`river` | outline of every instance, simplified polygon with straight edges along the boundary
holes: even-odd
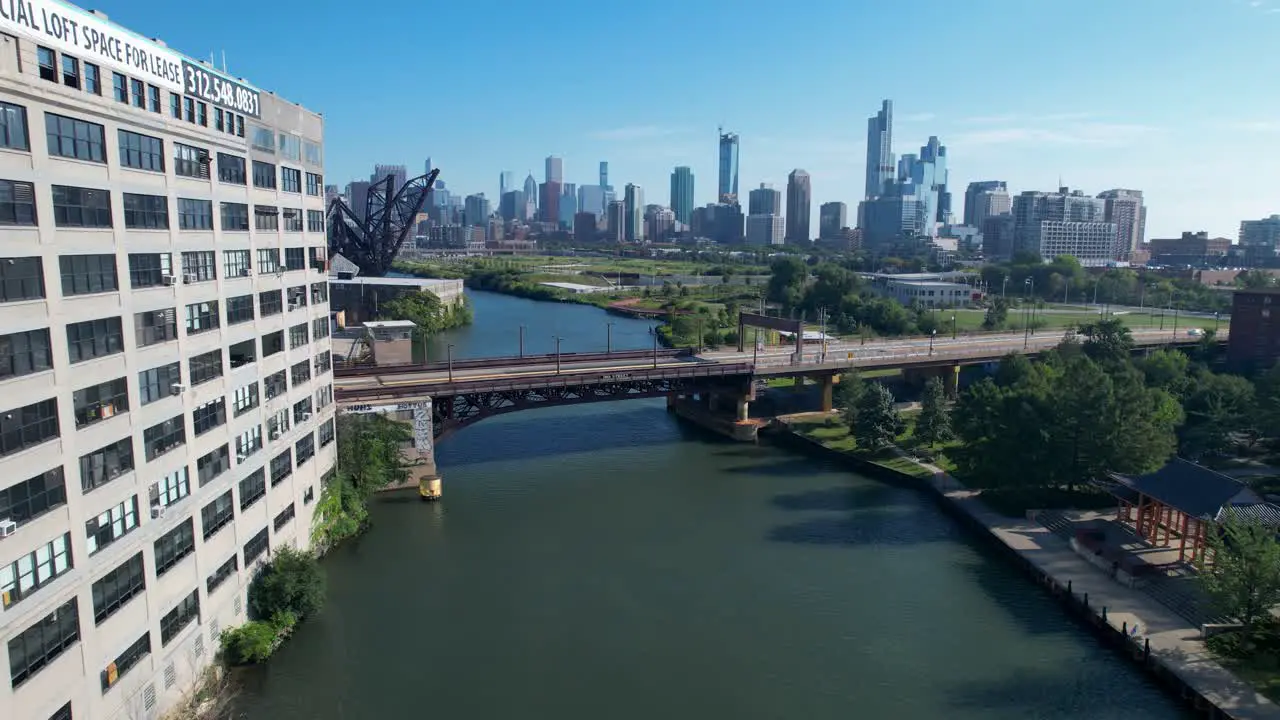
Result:
[[[327,556],[328,604],[320,616],[306,622],[266,666],[247,672],[240,703],[248,720],[394,718],[612,720],[893,718],[897,720],[1145,719],[1190,717],[1127,662],[1102,647],[1020,572],[983,550],[925,497],[776,449],[723,442],[674,421],[659,399],[527,411],[487,420],[443,440],[436,451],[446,496],[440,504],[384,499],[373,503],[371,533]],[[595,308],[472,293],[476,325],[446,333],[458,357],[515,353],[518,325],[527,325],[527,352],[547,351],[552,334],[564,335],[563,351],[603,348],[606,321],[614,321],[614,347],[648,347],[648,322],[609,317]]]

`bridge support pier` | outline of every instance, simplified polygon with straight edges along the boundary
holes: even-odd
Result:
[[[836,375],[825,375],[820,378],[821,388],[821,410],[824,412],[829,412],[833,410],[833,404],[834,386],[836,379]]]
[[[953,398],[957,396],[960,370],[960,364],[955,364],[927,367],[905,368],[903,372],[903,379],[907,384],[917,388],[922,387],[930,378],[937,377],[942,381],[945,395],[949,398]]]
[[[402,457],[407,461],[409,475],[406,486],[416,488],[422,500],[435,501],[442,498],[442,478],[438,471],[434,456],[434,444],[433,409],[431,399],[428,398],[404,409],[412,411],[411,423],[413,431],[413,446],[402,449]]]

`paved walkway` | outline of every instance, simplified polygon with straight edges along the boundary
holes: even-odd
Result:
[[[1280,719],[1280,708],[1219,664],[1211,657],[1200,638],[1200,632],[1180,616],[1142,592],[1121,585],[1082,558],[1063,540],[1038,522],[1009,518],[992,511],[977,498],[979,492],[967,489],[936,466],[920,463],[934,472],[932,483],[959,507],[986,526],[1002,541],[1065,586],[1070,580],[1074,593],[1088,593],[1090,606],[1107,608],[1107,622],[1118,630],[1126,623],[1131,629],[1136,623],[1142,636],[1149,638],[1152,655],[1230,717],[1240,720]]]

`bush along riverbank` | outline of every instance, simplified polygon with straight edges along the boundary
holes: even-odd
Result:
[[[286,545],[276,550],[269,562],[261,567],[251,582],[248,593],[249,622],[226,630],[220,636],[222,661],[230,665],[248,665],[264,662],[283,643],[299,623],[322,608],[325,596],[325,577],[318,558],[338,544],[359,535],[369,527],[368,501],[375,492],[391,484],[402,482],[409,476],[400,456],[400,447],[412,439],[408,425],[390,420],[380,415],[339,416],[337,420],[338,456],[333,473],[324,481],[311,532],[311,551],[300,551]]]

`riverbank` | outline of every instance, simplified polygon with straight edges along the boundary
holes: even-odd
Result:
[[[859,472],[888,482],[915,486],[935,500],[941,509],[1003,552],[1076,615],[1082,618],[1104,641],[1134,661],[1194,709],[1211,717],[1257,720],[1280,718],[1280,708],[1217,662],[1202,642],[1199,628],[1190,627],[1185,620],[1140,591],[1124,587],[1086,561],[1062,539],[1036,521],[1005,518],[982,502],[977,491],[969,490],[941,469],[917,462],[917,472],[903,472],[852,455],[795,432],[783,424],[770,437],[781,446],[809,455],[839,462]]]

